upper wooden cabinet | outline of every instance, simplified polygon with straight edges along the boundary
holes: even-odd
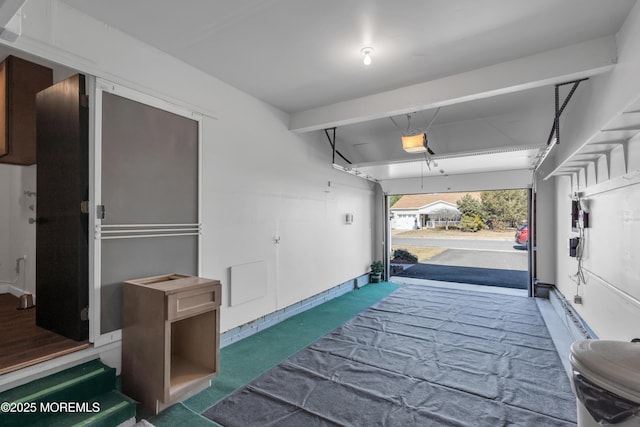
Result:
[[[7,163],[21,165],[36,164],[36,93],[52,85],[53,78],[51,69],[10,55],[0,65],[0,163]]]

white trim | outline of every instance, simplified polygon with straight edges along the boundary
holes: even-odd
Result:
[[[97,223],[97,200],[101,200],[101,192],[100,181],[97,177],[101,176],[101,150],[97,149],[101,144],[101,132],[97,131],[102,128],[102,92],[96,89],[96,78],[92,76],[87,76],[87,87],[89,95],[89,208],[89,228],[95,230]],[[89,341],[95,343],[100,335],[100,306],[101,302],[100,287],[100,272],[98,261],[101,256],[101,248],[99,242],[94,239],[93,244],[89,243]]]
[[[203,183],[202,174],[203,169],[202,140],[203,117],[199,116],[197,123],[198,130],[197,163],[198,170],[197,173],[197,183],[198,187],[197,192],[197,221],[199,225],[199,229],[198,233],[202,236],[202,181]],[[200,235],[197,239],[197,263],[196,267],[198,276],[202,276],[202,239]]]
[[[199,234],[199,227],[195,228],[168,228],[146,229],[119,230],[101,230],[101,235],[110,235],[116,237],[119,235],[124,235],[138,233],[149,232],[148,236],[151,237],[167,235],[162,233],[166,233],[173,232],[171,233],[179,232],[188,233],[186,235]],[[122,236],[123,238],[132,236]],[[142,237],[140,234],[138,237]],[[155,233],[157,234],[150,234]]]
[[[4,284],[0,284],[0,294],[10,293],[10,294],[14,296],[19,297],[22,295],[30,293],[26,291],[13,285],[14,284],[10,284],[2,283]]]
[[[622,188],[640,183],[640,169],[639,169],[618,177],[616,177],[604,182],[596,184],[578,193],[580,197],[588,198],[605,192],[617,190]]]
[[[156,108],[200,122],[202,119],[202,114],[193,111],[184,106],[140,92],[97,77],[96,82],[97,90],[115,95]]]
[[[135,235],[115,236],[117,235],[111,236],[101,236],[99,240],[104,240],[127,239],[142,238],[165,237],[169,237],[192,236],[200,236],[201,232],[195,232],[191,233],[183,233],[161,234],[141,234]],[[199,272],[199,267],[198,270]]]
[[[157,227],[165,227],[169,226],[182,227],[191,227],[196,228],[202,225],[197,223],[187,224],[169,224],[106,224],[99,227],[103,232],[110,228],[134,228]]]
[[[597,335],[591,329],[561,292],[554,286],[549,293],[549,299],[554,309],[569,332],[575,340],[594,339],[598,339]]]
[[[95,239],[105,240],[112,239],[122,239],[141,238],[162,237],[192,236],[201,234],[201,224],[150,224],[146,225],[142,224],[115,224],[113,225],[97,225],[94,233]]]
[[[82,350],[78,351],[18,370],[0,376],[0,392],[8,390],[30,382],[53,374],[88,361],[100,358],[102,354],[112,351],[117,351],[121,348],[120,343],[113,343],[109,345],[104,345],[99,348],[95,346]]]
[[[94,343],[95,347],[102,347],[102,346],[121,341],[122,337],[122,329],[117,329],[119,330],[112,331],[99,335]]]
[[[201,216],[202,180],[202,125],[203,115],[193,111],[187,107],[154,97],[100,78],[95,78],[95,83],[91,85],[92,114],[90,111],[90,141],[93,136],[93,144],[90,143],[90,201],[90,227],[95,231],[93,243],[90,247],[90,269],[92,280],[90,280],[90,341],[97,347],[121,341],[123,332],[119,329],[105,333],[101,333],[101,240],[111,239],[153,237],[166,237],[186,235],[197,236],[197,274],[200,275],[201,267]],[[156,224],[102,225],[102,221],[97,218],[97,206],[102,204],[102,196],[101,192],[102,182],[102,97],[103,92],[109,93],[193,120],[197,122],[198,130],[198,146],[197,150],[198,160],[198,193],[197,224]],[[166,234],[174,229],[155,230],[151,228],[145,228],[146,234],[135,234],[138,230],[127,230],[123,232],[133,234],[124,236],[116,235],[106,236],[102,234],[116,234],[122,232],[114,230],[107,231],[109,227],[117,228],[138,227],[154,227],[166,225],[177,227],[188,226],[194,228],[175,230],[183,232]],[[156,234],[150,233],[155,231],[164,232]]]

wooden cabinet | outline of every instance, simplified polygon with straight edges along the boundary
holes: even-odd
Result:
[[[8,56],[0,65],[0,163],[6,163],[22,165],[36,164],[36,93],[52,85],[52,69],[12,56]]]
[[[145,408],[155,414],[174,403],[188,397],[209,386],[212,378],[219,374],[219,314],[221,286],[220,281],[174,274],[129,281],[123,284],[122,373],[122,391],[142,403]]]

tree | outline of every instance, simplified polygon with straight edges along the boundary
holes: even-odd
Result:
[[[453,221],[457,220],[460,216],[459,212],[454,208],[443,207],[429,214],[429,217],[435,220],[440,221],[446,221],[445,228],[448,230],[449,221]]]
[[[389,206],[391,207],[404,195],[392,195],[390,196],[389,197]]]
[[[463,231],[467,231],[476,232],[480,230],[485,226],[482,220],[479,215],[475,214],[463,214],[460,221],[460,229]]]
[[[462,198],[457,201],[457,205],[459,210],[462,215],[468,215],[472,216],[475,215],[482,216],[483,211],[482,210],[482,206],[480,202],[469,194],[465,194]]]
[[[487,191],[481,193],[482,207],[485,221],[487,221],[492,229],[496,229],[503,228],[505,225],[515,227],[519,224],[526,221],[528,212],[527,205],[527,190],[498,190],[496,191]]]

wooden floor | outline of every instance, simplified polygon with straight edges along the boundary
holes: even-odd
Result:
[[[17,310],[19,299],[11,294],[0,294],[0,375],[48,360],[89,347],[88,341],[78,342],[67,338],[37,326],[35,322],[35,316],[37,308],[22,310]]]

